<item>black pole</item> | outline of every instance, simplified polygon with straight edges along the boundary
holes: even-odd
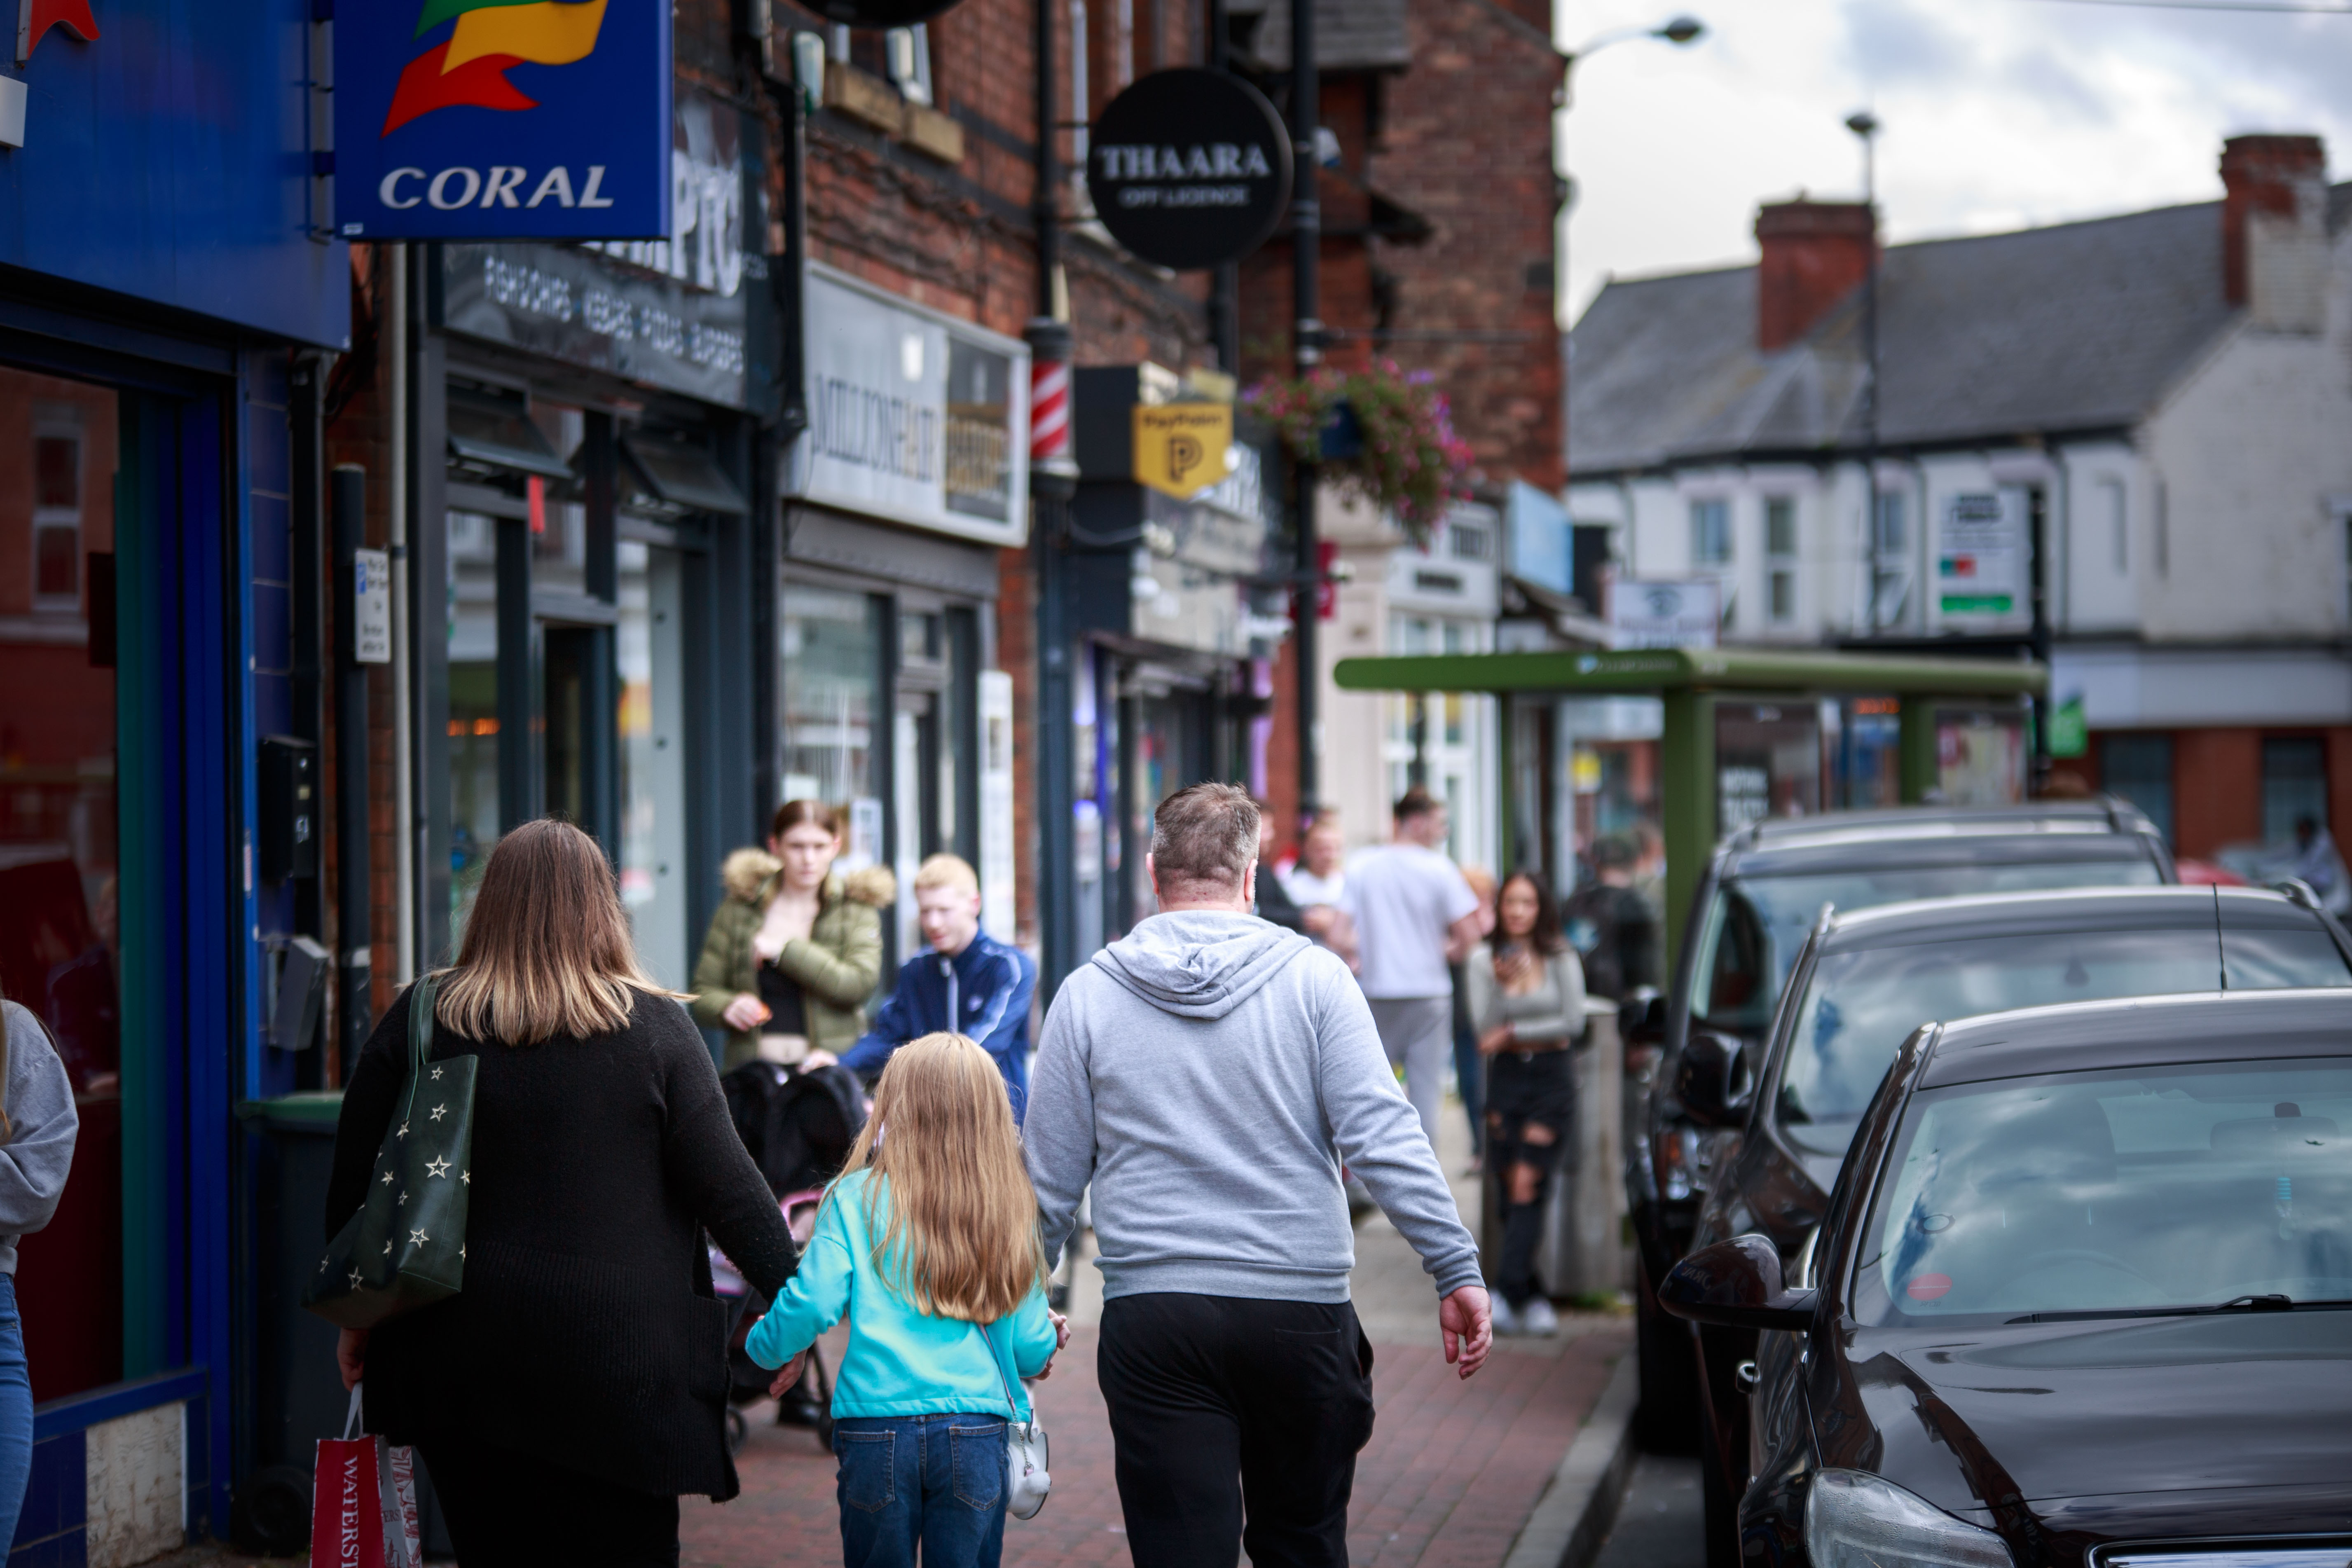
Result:
[[[1219,368],[1229,375],[1240,374],[1239,322],[1240,268],[1238,262],[1228,262],[1213,268],[1210,280],[1209,321],[1211,338],[1219,358]],[[1211,70],[1230,71],[1230,46],[1226,0],[1208,0],[1206,64]]]
[[[1319,320],[1319,205],[1318,196],[1319,84],[1314,29],[1316,0],[1291,0],[1292,79],[1290,114],[1296,174],[1292,215],[1292,255],[1294,279],[1294,369],[1302,377],[1311,373],[1322,358],[1323,326]],[[1315,513],[1319,466],[1310,460],[1294,463],[1295,615],[1298,738],[1298,798],[1302,816],[1319,804],[1319,672],[1317,648],[1321,582]]]
[[[1052,0],[1034,0],[1034,37],[1036,132],[1032,214],[1037,246],[1036,317],[1049,319],[1056,316],[1055,280],[1061,263],[1057,185],[1060,177],[1057,145],[1057,101],[1055,79],[1055,40]],[[1073,105],[1073,116],[1084,114],[1087,105]]]
[[[1054,31],[1051,0],[1034,0],[1035,132],[1033,217],[1036,237],[1036,313],[1025,333],[1032,351],[1031,545],[1034,552],[1037,686],[1034,724],[1038,855],[1037,907],[1043,961],[1043,999],[1047,1003],[1077,960],[1074,823],[1075,774],[1072,677],[1064,565],[1076,471],[1069,458],[1070,369],[1075,352],[1069,323],[1056,318],[1060,255]]]
[[[365,469],[344,463],[332,471],[330,509],[335,584],[335,773],[337,805],[338,964],[339,1081],[346,1083],[373,1025],[372,847],[368,668],[356,658],[356,552],[364,546]]]

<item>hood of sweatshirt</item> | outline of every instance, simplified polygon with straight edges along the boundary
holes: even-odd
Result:
[[[1182,910],[1152,915],[1139,924],[1127,937],[1096,953],[1092,963],[1126,988],[1165,1013],[1204,1020],[1222,1017],[1263,987],[1274,975],[1313,945],[1306,937],[1250,915],[1226,911]]]

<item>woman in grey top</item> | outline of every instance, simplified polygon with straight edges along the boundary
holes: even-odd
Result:
[[[1494,1311],[1496,1333],[1548,1335],[1558,1331],[1558,1319],[1534,1271],[1545,1197],[1573,1124],[1575,1100],[1570,1048],[1585,1028],[1583,976],[1580,961],[1562,935],[1556,902],[1538,877],[1521,870],[1506,880],[1498,895],[1496,929],[1489,942],[1473,950],[1464,963],[1469,1015],[1488,1066],[1485,1104],[1487,1168],[1498,1173],[1504,1193],[1504,1236]]]
[[[39,1018],[22,1005],[0,998],[0,1015],[5,1015],[5,1058],[0,1064],[0,1541],[13,1540],[29,1479],[33,1435],[33,1405],[23,1331],[16,1298],[16,1244],[22,1235],[42,1229],[53,1216],[64,1191],[78,1132],[78,1118],[68,1075]]]

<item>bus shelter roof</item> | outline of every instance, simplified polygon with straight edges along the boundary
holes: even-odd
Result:
[[[1674,690],[1755,691],[1783,695],[1854,693],[1986,698],[2047,695],[2048,669],[2038,664],[1986,659],[1732,647],[1591,651],[1569,650],[1355,658],[1338,662],[1334,680],[1342,689],[1496,693],[1554,692],[1565,695],[1656,695]]]

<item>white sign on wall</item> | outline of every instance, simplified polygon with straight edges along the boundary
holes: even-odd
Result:
[[[2008,488],[1954,495],[1948,500],[1938,518],[1934,548],[1934,616],[1937,624],[1976,630],[2015,628],[2032,623],[2028,590],[2027,494],[2022,489]]]
[[[992,938],[1010,943],[1016,936],[1016,869],[1013,760],[1013,687],[1010,672],[985,669],[978,674],[980,768],[980,863],[977,868],[981,886],[982,927]]]
[[[809,425],[786,458],[785,490],[806,500],[1003,547],[1018,547],[1026,539],[1029,353],[1023,343],[883,293],[819,264],[809,265],[804,284],[805,369]]]
[[[1716,646],[1720,621],[1721,585],[1716,579],[1650,580],[1620,578],[1612,583],[1609,594],[1609,619],[1617,648],[1709,647]]]
[[[353,551],[353,660],[362,663],[389,663],[391,658],[391,595],[388,551],[362,548]]]

